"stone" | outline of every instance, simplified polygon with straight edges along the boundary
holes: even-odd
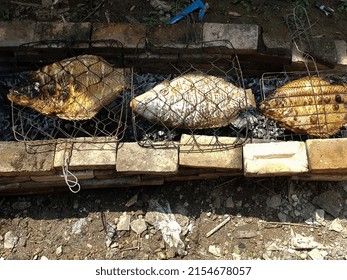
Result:
[[[34,34],[35,30],[36,22],[32,21],[8,21],[4,22],[1,22],[0,29],[0,47],[17,47],[23,44],[35,41],[34,40]]]
[[[337,219],[334,219],[331,223],[329,227],[329,230],[338,232],[342,232],[344,228],[344,226],[342,224],[340,219],[336,218]]]
[[[221,198],[220,197],[216,197],[213,202],[213,207],[216,209],[220,209],[221,205]]]
[[[41,256],[40,260],[49,260],[47,257],[43,255],[44,256]]]
[[[232,24],[210,23],[205,23],[203,27],[203,37],[204,47],[224,47],[227,41],[231,43],[229,47],[233,47],[237,52],[241,54],[254,53],[257,51],[259,40],[259,34],[260,30],[259,26],[250,24]]]
[[[136,204],[136,203],[138,199],[138,194],[133,195],[130,199],[129,199],[125,205],[125,207],[129,207],[128,208]]]
[[[291,248],[295,249],[296,250],[311,249],[316,248],[321,245],[313,239],[315,238],[312,236],[307,237],[299,234],[298,233],[294,233],[292,229],[291,230],[291,237],[290,244]]]
[[[0,149],[0,176],[14,176],[43,175],[52,174],[54,171],[53,165],[54,155],[54,150],[55,144],[39,145],[32,147],[23,142],[1,142]]]
[[[234,208],[235,206],[234,201],[233,203],[233,199],[230,195],[230,197],[228,197],[225,203],[226,208]]]
[[[130,224],[131,228],[136,234],[141,235],[147,228],[147,226],[145,220],[141,219],[135,219],[137,220],[133,220]]]
[[[266,203],[267,207],[272,208],[277,208],[281,205],[282,201],[280,197],[278,195],[274,195],[272,196],[267,198]]]
[[[289,175],[297,173],[308,172],[308,163],[305,145],[305,142],[287,141],[289,142],[254,143],[246,144],[243,149],[244,172],[245,176],[271,176]]]
[[[313,214],[313,219],[315,223],[322,224],[322,226],[325,222],[324,220],[325,218],[325,211],[322,209],[316,209],[314,213]]]
[[[130,225],[131,215],[129,215],[125,213],[122,214],[124,215],[121,215],[117,224],[117,231],[128,231],[130,229]]]
[[[310,168],[310,172],[315,173],[331,173],[331,176],[338,172],[343,173],[347,172],[347,161],[345,160],[345,156],[347,153],[347,138],[342,138],[338,139],[334,138],[332,139],[317,139],[307,140],[306,143],[309,164]]]
[[[287,215],[281,212],[280,211],[277,215],[280,222],[287,222],[288,220],[288,219]]]
[[[170,4],[166,1],[160,0],[150,0],[150,5],[157,10],[160,10],[166,12],[170,12],[172,8]]]
[[[253,238],[257,236],[257,231],[258,229],[256,225],[248,224],[240,226],[239,226],[234,230],[233,235],[236,238],[240,239],[244,238],[246,239]]]
[[[242,147],[233,148],[233,146],[237,144],[241,139],[229,137],[218,137],[218,140],[215,136],[193,135],[182,134],[180,142],[179,161],[180,166],[200,168],[221,168],[234,171],[242,171]]]
[[[165,253],[160,251],[160,252],[157,253],[157,256],[159,260],[166,260],[167,258],[167,257]]]
[[[290,57],[291,53],[291,39],[289,34],[285,32],[284,31],[281,35],[277,33],[277,36],[273,36],[275,35],[270,31],[265,32],[265,30],[262,34],[263,43],[264,43],[266,49],[266,53],[269,54],[278,55],[276,56],[282,55],[280,56]]]
[[[69,170],[104,169],[115,168],[116,162],[116,154],[117,142],[116,138],[110,137],[109,138],[103,137],[99,137],[97,138],[83,138],[79,139],[77,138],[72,142],[59,143],[56,148],[54,160],[54,168],[61,169],[64,164],[65,158],[67,158],[71,151],[71,155],[69,158]]]
[[[18,201],[12,204],[12,208],[16,210],[23,210],[27,209],[31,207],[31,202],[29,201]]]
[[[334,217],[338,217],[340,213],[343,208],[343,204],[344,202],[342,196],[337,192],[333,190],[329,190],[315,197],[314,197],[312,202],[323,209],[328,213]]]
[[[215,245],[209,245],[208,250],[208,252],[217,257],[222,257],[222,255],[220,247],[219,247]]]
[[[73,234],[80,235],[82,233],[83,227],[85,227],[87,224],[87,220],[86,218],[82,218],[80,219],[73,224],[71,228],[71,233]]]
[[[7,231],[4,237],[4,249],[13,249],[17,244],[19,240],[19,237],[15,235],[12,231]]]
[[[124,172],[141,173],[168,174],[177,173],[178,169],[178,148],[173,146],[164,148],[141,147],[136,143],[122,143],[119,147],[117,153],[117,157],[116,168],[118,172]]]
[[[308,256],[313,260],[324,260],[325,256],[327,256],[328,253],[326,251],[320,250],[316,248],[314,248],[314,249],[308,252]]]
[[[102,40],[113,40],[117,41],[121,44],[118,48],[124,48],[125,53],[129,50],[137,50],[145,48],[147,28],[144,24],[135,24],[113,23],[93,23],[93,26],[91,38],[92,41],[96,41],[100,40],[100,43],[96,42],[93,46],[98,47],[105,47],[105,43],[102,43]]]
[[[63,253],[63,248],[61,244],[59,247],[57,247],[55,252],[58,257],[60,257]]]

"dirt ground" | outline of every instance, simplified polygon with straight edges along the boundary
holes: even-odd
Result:
[[[237,177],[205,181],[171,182],[161,186],[107,189],[88,191],[73,194],[68,192],[56,194],[10,197],[0,197],[0,259],[303,259],[347,259],[347,182],[318,182],[294,181],[287,178],[269,178],[257,179]],[[169,1],[174,7],[168,12],[156,11],[148,1],[129,0],[125,1],[58,1],[54,6],[41,7],[42,3],[52,4],[53,1],[26,0],[16,1],[7,0],[0,7],[0,19],[4,20],[91,21],[127,22],[133,20],[148,24],[158,24],[175,14],[190,1]],[[296,3],[305,1],[229,1],[210,1],[205,20],[209,22],[254,23],[261,25],[264,31],[272,34],[281,33],[287,28],[285,19],[291,12]],[[337,11],[343,1],[323,1],[337,10],[333,17],[328,17],[308,2],[307,11],[314,24],[311,31],[320,36],[332,35],[337,38],[346,38],[347,11]],[[208,232],[224,222],[219,230],[207,237]]]

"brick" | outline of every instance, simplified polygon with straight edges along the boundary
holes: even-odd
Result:
[[[230,48],[231,46],[226,42],[230,42],[237,53],[252,53],[256,52],[258,48],[259,34],[260,30],[259,26],[250,24],[232,24],[210,23],[205,23],[203,27],[203,41],[205,47],[222,47],[226,46]]]
[[[59,169],[62,168],[64,157],[68,157],[70,149],[72,149],[69,166],[69,169],[74,170],[97,169],[106,169],[115,168],[116,162],[116,156],[117,140],[114,138],[106,138],[100,137],[95,139],[91,138],[81,138],[80,140],[76,139],[70,142],[64,142],[57,144],[54,161],[54,167]]]
[[[38,22],[35,27],[34,41],[51,40],[63,40],[75,42],[78,41],[86,41],[90,40],[91,32],[91,24],[87,22],[79,23],[65,22],[67,23],[61,22]],[[76,45],[73,46],[76,47]]]
[[[36,182],[54,182],[65,181],[64,176],[61,171],[59,173],[55,175],[44,176],[31,176],[31,180],[35,181]],[[92,170],[86,170],[82,171],[76,171],[72,172],[75,177],[79,180],[84,179],[90,179],[94,178],[94,171]],[[68,179],[72,178],[70,177],[72,176],[68,176]]]
[[[181,144],[179,156],[179,166],[202,168],[221,168],[231,170],[242,170],[242,148],[240,147],[234,148],[233,146],[238,140],[237,138],[225,137],[218,137],[218,140],[212,136],[194,135],[194,136],[183,134],[181,138]]]
[[[330,173],[328,172],[338,173],[347,172],[347,159],[346,161],[347,153],[347,139],[341,139],[319,139],[307,140],[306,143],[309,165],[311,173]]]
[[[115,40],[120,42],[125,49],[142,49],[145,47],[147,27],[142,24],[106,23],[94,23],[93,25],[91,37],[92,41],[103,40]],[[100,44],[95,44],[95,46],[104,46],[101,42]]]
[[[290,142],[280,142],[264,143],[246,144],[243,149],[244,173],[247,176],[270,176],[289,175],[308,171],[308,163],[305,144],[304,142],[288,141]]]
[[[174,147],[161,148],[148,148],[139,146],[137,143],[122,143],[119,147],[117,154],[117,162],[116,167],[117,171],[121,172],[144,173],[162,173],[164,174],[177,173],[178,169],[178,148]]]
[[[202,24],[194,24],[188,26],[184,24],[177,24],[173,25],[169,25],[159,26],[153,27],[148,30],[148,37],[147,35],[148,45],[152,51],[163,53],[179,53],[184,52],[186,53],[197,48],[201,48],[202,44],[202,31],[203,29]]]
[[[335,44],[337,55],[337,64],[343,65],[347,65],[347,45],[346,41],[342,40],[335,40]]]
[[[0,176],[24,176],[50,174],[54,173],[53,163],[54,159],[54,144],[40,145],[31,148],[23,142],[0,142]]]
[[[34,35],[36,23],[33,21],[11,21],[7,22],[0,22],[0,47],[12,47],[19,46],[26,43],[34,41]]]

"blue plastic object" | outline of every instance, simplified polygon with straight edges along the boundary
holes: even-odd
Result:
[[[206,8],[204,4],[201,0],[197,0],[190,5],[177,15],[168,21],[167,24],[173,24],[179,21],[185,17],[189,14],[198,9],[200,10],[199,13],[199,21],[201,21],[203,20],[206,9]]]

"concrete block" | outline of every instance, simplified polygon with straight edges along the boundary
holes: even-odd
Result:
[[[86,41],[90,40],[91,32],[91,24],[87,22],[79,23],[65,22],[67,23],[61,22],[38,22],[35,27],[34,40],[32,41],[51,40],[63,40],[75,42],[78,41]]]
[[[154,49],[153,51],[160,53],[178,53],[182,52],[187,53],[191,49],[201,48],[202,44],[202,32],[203,28],[202,24],[196,24],[188,26],[184,24],[174,24],[176,25],[157,26],[149,29],[147,38],[149,47]]]
[[[10,21],[6,22],[0,22],[0,47],[14,47],[19,46],[22,44],[28,43],[34,41],[34,34],[35,30],[36,22],[32,21]]]
[[[62,172],[57,173],[59,174],[44,176],[46,175],[40,176],[31,176],[31,180],[37,182],[54,182],[65,181]],[[84,179],[90,179],[94,178],[94,171],[92,170],[86,170],[82,171],[76,171],[72,172],[75,177],[79,180]],[[68,175],[68,179],[71,179],[70,175],[69,177]]]
[[[91,39],[92,41],[103,40],[114,40],[118,41],[123,45],[124,49],[143,49],[145,46],[146,40],[147,27],[142,24],[106,23],[94,23],[92,30]],[[97,44],[94,46],[105,46],[103,45]]]
[[[232,24],[210,23],[205,23],[203,27],[203,41],[205,47],[225,47],[223,46],[232,47],[225,43],[229,41],[237,52],[238,53],[254,53],[257,51],[259,38],[259,33],[260,29],[259,26],[251,24]]]
[[[297,142],[291,141],[289,142],[257,143],[253,144],[246,144],[243,149],[244,171],[245,176],[271,176],[288,175],[306,172],[308,171],[308,163],[305,144],[304,142]]]
[[[242,148],[240,147],[234,148],[233,146],[238,140],[237,138],[225,137],[218,137],[198,135],[190,136],[192,135],[183,134],[180,141],[179,164],[181,166],[199,168],[222,168],[230,170],[242,170]]]
[[[54,161],[54,144],[49,144],[42,146],[36,146],[34,149],[30,147],[23,142],[0,142],[0,176],[20,176],[41,175],[45,175],[54,173],[53,163]]]
[[[105,138],[101,137],[96,139],[90,138],[75,139],[72,141],[63,142],[57,144],[54,161],[54,167],[59,169],[62,168],[65,158],[69,158],[69,169],[72,170],[100,169],[108,169],[115,168],[116,162],[116,156],[117,140],[114,138]]]
[[[307,140],[306,142],[310,172],[313,173],[341,173],[347,171],[347,139],[342,138],[340,139],[317,139]]]
[[[117,171],[121,172],[144,173],[162,173],[166,174],[175,173],[178,171],[178,147],[170,147],[170,146],[166,148],[162,147],[158,148],[144,147],[139,146],[137,143],[120,143],[117,153],[117,162],[116,167]]]

